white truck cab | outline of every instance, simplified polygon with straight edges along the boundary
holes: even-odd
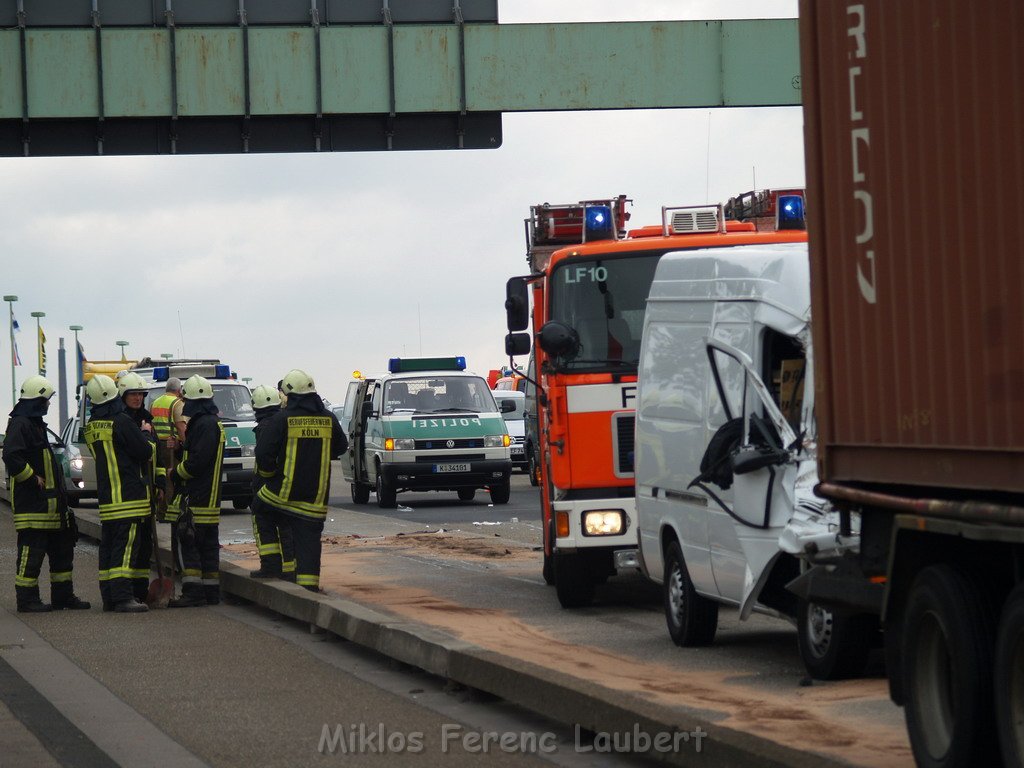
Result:
[[[829,678],[860,674],[878,632],[874,617],[839,615],[802,602],[785,588],[812,559],[836,555],[859,544],[856,532],[840,530],[838,514],[811,493],[817,477],[813,447],[813,394],[810,352],[810,287],[807,244],[793,243],[668,253],[661,259],[651,288],[643,330],[637,408],[636,487],[641,566],[647,577],[663,585],[666,619],[672,640],[681,645],[709,645],[716,631],[719,604],[736,606],[744,620],[753,610],[787,618],[799,624],[801,654],[812,677]]]
[[[394,508],[398,491],[455,491],[461,501],[472,500],[477,489],[488,488],[493,504],[506,504],[510,498],[510,437],[493,395],[482,377],[465,371],[464,357],[444,358],[392,358],[387,375],[351,382],[345,404],[352,403],[350,422],[344,426],[349,437],[349,449],[341,460],[343,477],[350,482],[353,501],[359,504],[367,503],[371,490],[376,492],[379,507]]]

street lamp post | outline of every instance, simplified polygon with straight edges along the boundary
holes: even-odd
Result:
[[[242,377],[242,381],[247,385],[253,380],[252,377]]]
[[[13,302],[18,300],[17,295],[6,295],[2,297],[9,305],[9,330],[11,350],[10,352],[11,358],[11,379],[12,409],[16,401],[15,368],[14,335]]]
[[[129,342],[124,340],[118,340],[115,344],[121,348],[121,361],[127,361],[126,353],[125,349],[129,344]]]
[[[81,355],[78,340],[78,331],[84,330],[83,326],[79,325],[70,325],[68,328],[74,332],[75,348],[74,352],[76,357],[76,382],[77,386],[81,386],[83,376]]]
[[[39,311],[35,311],[30,313],[32,317],[36,318],[37,324],[37,331],[36,342],[38,369],[39,376],[45,375],[45,370],[43,367],[43,351],[40,343],[41,341],[40,318],[45,317],[47,313]]]
[[[171,353],[161,353],[160,356],[165,360],[169,360],[173,358],[175,356]]]

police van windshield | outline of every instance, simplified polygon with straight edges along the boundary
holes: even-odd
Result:
[[[631,254],[629,258],[602,258],[565,261],[554,269],[551,280],[550,319],[562,322],[575,330],[579,338],[578,350],[573,355],[554,361],[561,368],[575,371],[620,370],[637,370],[646,302],[661,251],[642,255]]]
[[[495,412],[497,408],[487,384],[482,378],[465,376],[433,376],[424,378],[405,378],[386,382],[384,393],[384,413],[406,412],[413,413]]]
[[[224,421],[253,421],[255,417],[251,402],[251,396],[249,391],[245,386],[237,384],[221,384],[214,382],[213,386],[214,402],[217,407],[219,418]],[[164,394],[164,387],[149,390],[146,401],[146,408],[151,410],[153,401]]]

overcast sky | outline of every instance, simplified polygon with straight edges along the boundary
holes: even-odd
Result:
[[[116,339],[129,340],[129,358],[160,353],[219,358],[256,383],[274,383],[293,366],[309,371],[325,397],[339,402],[353,370],[382,371],[389,356],[463,354],[480,374],[503,363],[504,282],[525,269],[523,222],[532,203],[561,203],[626,194],[635,201],[631,226],[659,223],[660,206],[720,201],[753,186],[803,186],[802,116],[799,108],[505,114],[501,149],[479,151],[144,157],[0,159],[0,292],[18,295],[19,347],[24,365],[14,374],[17,383],[35,372],[34,311],[45,311],[49,377],[57,382],[57,337],[67,339],[69,377],[74,377],[70,323],[83,325],[80,340],[89,359],[117,359]],[[501,23],[795,17],[797,0],[688,2],[681,0],[499,0]],[[11,404],[6,317],[0,324],[0,406],[6,414]]]

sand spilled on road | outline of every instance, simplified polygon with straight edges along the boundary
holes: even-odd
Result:
[[[366,550],[344,538],[324,544],[321,588],[378,609],[444,630],[472,644],[617,690],[644,693],[651,699],[667,705],[681,705],[720,714],[722,725],[766,738],[787,746],[808,749],[856,764],[871,766],[905,766],[913,764],[902,719],[888,725],[838,712],[832,705],[860,701],[866,704],[888,701],[887,681],[868,679],[796,688],[783,694],[775,694],[731,680],[737,672],[696,671],[649,663],[598,648],[563,641],[499,610],[464,606],[441,598],[425,590],[395,583],[388,568],[389,552]],[[238,555],[255,559],[253,547],[244,545],[228,547]],[[366,539],[376,546],[409,546],[409,542],[382,545],[382,539]],[[680,728],[692,728],[692,724],[679,722]],[[455,549],[441,550],[454,555]],[[421,541],[414,546],[430,546]],[[537,554],[522,550],[529,557]]]

